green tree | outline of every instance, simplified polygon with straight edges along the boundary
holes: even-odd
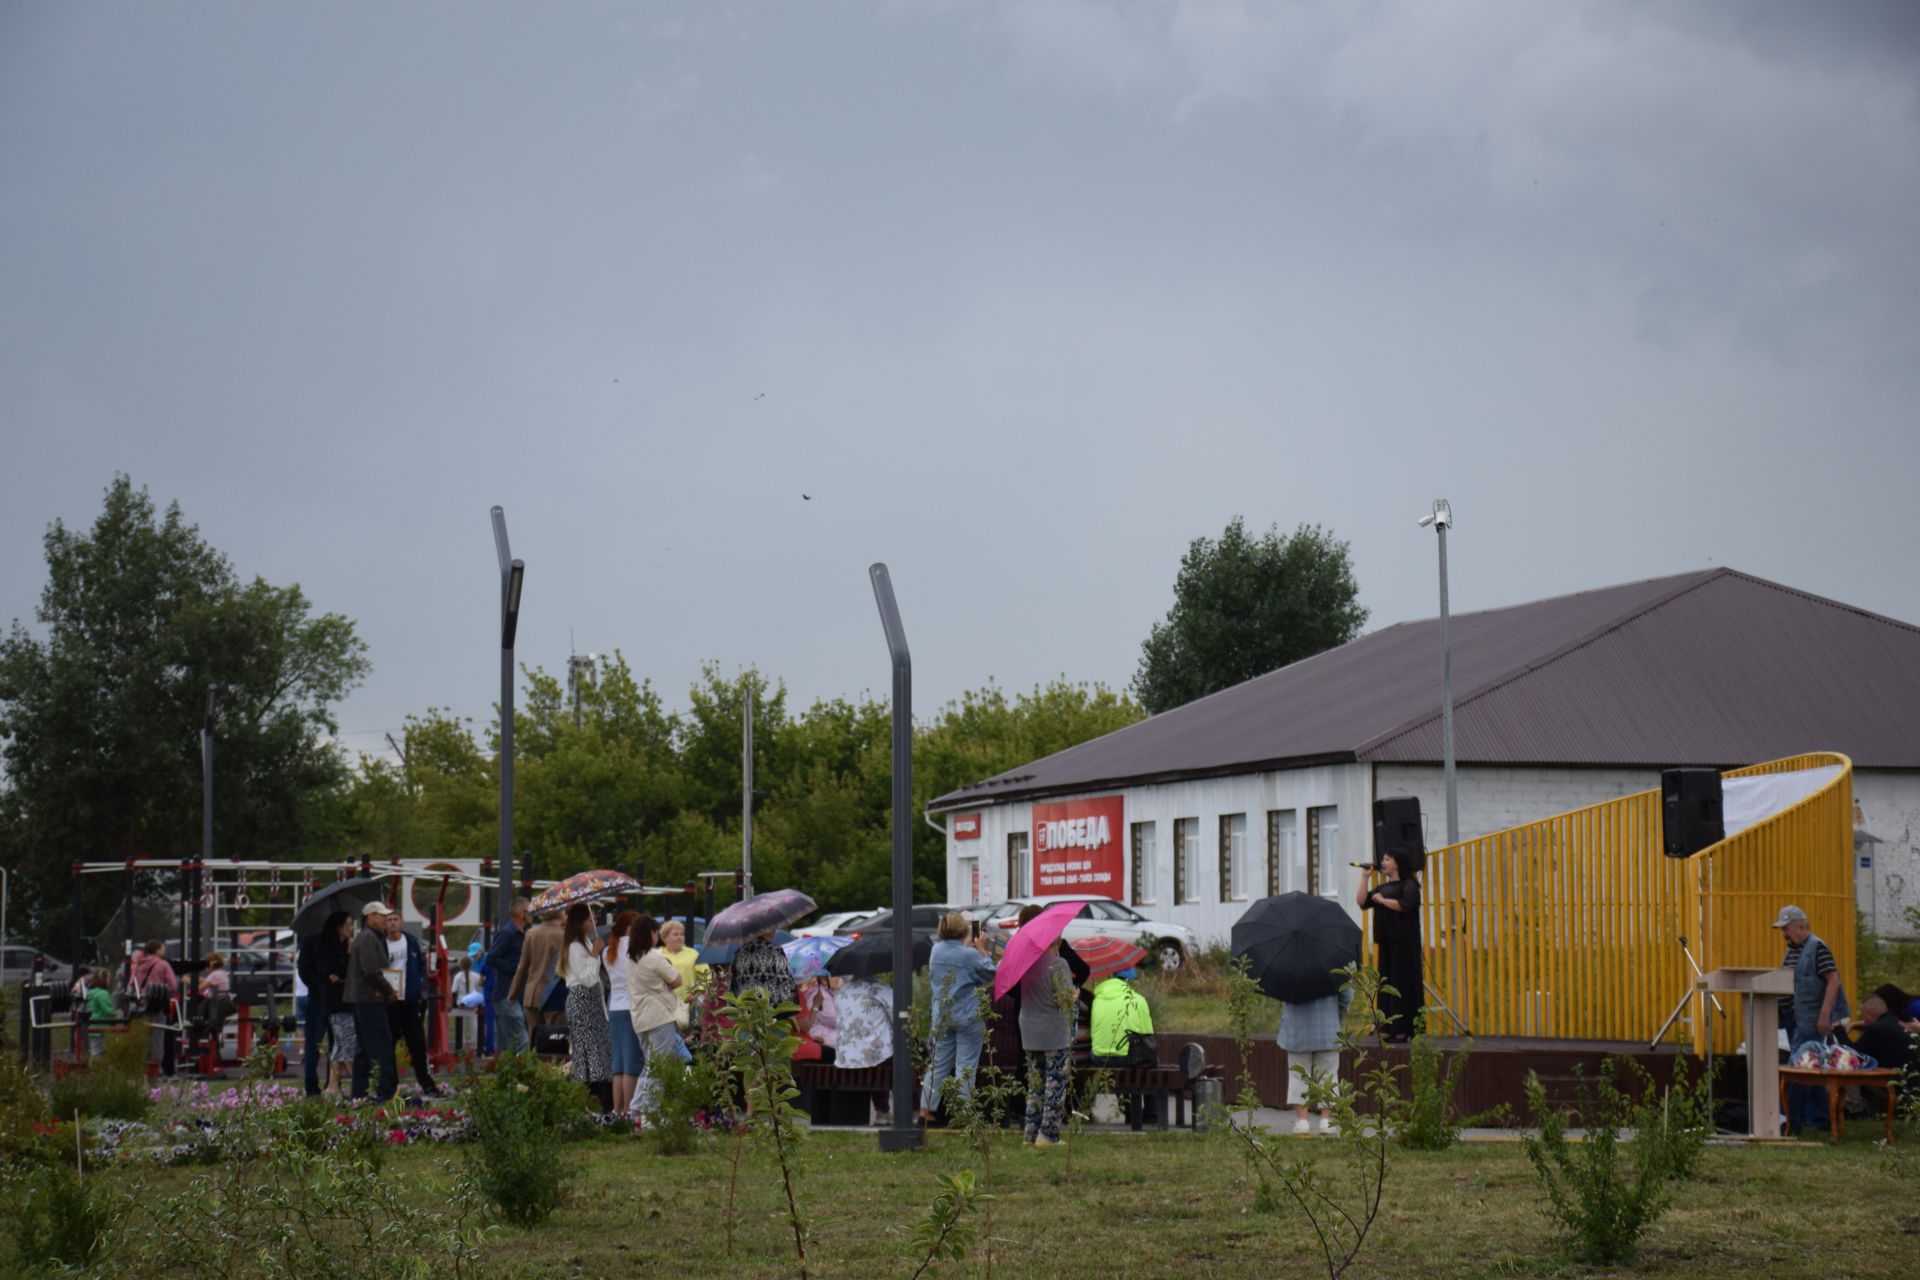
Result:
[[[1262,537],[1250,538],[1237,515],[1217,540],[1199,537],[1190,545],[1175,581],[1173,606],[1146,638],[1132,690],[1149,712],[1157,714],[1343,644],[1357,636],[1369,613],[1360,605],[1348,545],[1317,525],[1302,525],[1285,538],[1273,527]]]
[[[332,708],[367,674],[365,650],[349,618],[315,613],[299,587],[242,580],[173,503],[160,514],[146,490],[120,474],[107,489],[102,511],[89,531],[73,531],[56,520],[43,539],[49,575],[36,614],[40,635],[16,620],[0,647],[0,753],[7,785],[0,794],[0,840],[22,872],[18,886],[28,930],[49,945],[66,945],[71,861],[190,855],[199,851],[201,804],[199,737],[210,685],[217,691],[215,854],[303,856],[334,821],[330,808],[344,784],[345,764],[328,740],[337,730]],[[90,934],[113,908],[120,886],[97,877],[83,887],[81,926]]]

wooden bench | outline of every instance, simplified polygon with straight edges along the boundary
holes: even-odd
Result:
[[[1074,1067],[1076,1097],[1096,1074],[1105,1072],[1108,1078],[1107,1089],[1120,1098],[1131,1129],[1141,1131],[1145,1128],[1144,1103],[1149,1096],[1158,1099],[1157,1128],[1163,1131],[1169,1129],[1169,1111],[1175,1112],[1175,1123],[1183,1129],[1191,1126],[1189,1111],[1193,1096],[1193,1082],[1182,1069],[1173,1066],[1141,1067],[1107,1067],[1079,1064]],[[1202,1078],[1222,1076],[1222,1067],[1212,1065],[1202,1072]]]
[[[815,1126],[865,1126],[871,1122],[871,1097],[875,1094],[890,1095],[893,1081],[893,1068],[890,1060],[873,1067],[850,1069],[816,1061],[797,1061],[791,1064],[794,1080],[800,1092],[798,1107],[810,1115]],[[913,1088],[917,1098],[919,1083],[916,1076]]]

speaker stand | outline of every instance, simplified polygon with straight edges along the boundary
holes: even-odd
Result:
[[[1423,985],[1427,997],[1431,1004],[1436,1005],[1448,1015],[1454,1021],[1462,1036],[1471,1036],[1471,1031],[1459,1014],[1448,1005],[1439,995],[1432,984],[1423,980]]]
[[[1671,1026],[1685,1010],[1688,1004],[1697,995],[1697,986],[1691,983],[1681,997],[1649,1043],[1649,1051],[1655,1051]],[[1688,938],[1684,935],[1677,935],[1677,940],[1695,977],[1696,983],[1704,981],[1706,975],[1691,952]],[[1715,1011],[1724,1014],[1724,1008],[1710,990],[1707,995]],[[1709,1055],[1711,1055],[1711,1038],[1709,1037]]]

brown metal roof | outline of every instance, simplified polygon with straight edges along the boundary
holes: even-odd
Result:
[[[1920,629],[1722,567],[1453,617],[1456,756],[1462,764],[1730,766],[1815,750],[1844,751],[1861,767],[1920,767]],[[1438,620],[1398,625],[938,798],[930,807],[948,809],[1015,798],[1313,763],[1353,761],[1435,762],[1441,757]]]

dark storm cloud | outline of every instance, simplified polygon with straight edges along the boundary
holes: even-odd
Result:
[[[0,387],[10,457],[0,484],[0,615],[28,615],[42,579],[38,539],[48,520],[87,521],[115,468],[177,499],[240,564],[361,619],[377,672],[342,716],[359,747],[427,704],[485,715],[494,684],[491,503],[503,503],[529,571],[522,657],[558,670],[568,649],[624,649],[675,698],[706,658],[783,674],[802,699],[885,685],[885,661],[864,567],[892,562],[927,705],[987,680],[1126,679],[1187,540],[1243,512],[1253,524],[1323,521],[1351,540],[1376,623],[1432,611],[1432,541],[1412,521],[1438,493],[1455,503],[1454,599],[1464,609],[1700,566],[1711,558],[1912,620],[1920,592],[1905,564],[1917,439],[1915,21],[1909,5],[1198,4],[1161,0],[852,0],[817,6],[647,5],[7,6],[0,21]]]

